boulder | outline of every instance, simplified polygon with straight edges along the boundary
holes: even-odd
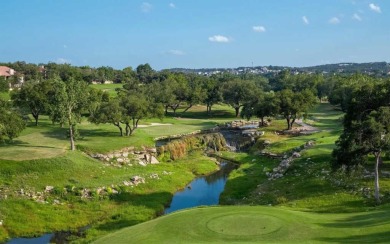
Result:
[[[159,175],[156,173],[154,173],[150,175],[150,178],[155,179],[159,179]]]
[[[156,157],[152,156],[150,158],[150,164],[159,164],[160,163],[157,159]]]
[[[293,158],[300,158],[301,156],[301,154],[297,152],[294,152],[292,155]]]
[[[45,188],[45,192],[50,192],[55,188],[52,186],[46,186]]]
[[[142,166],[147,166],[146,163],[141,160],[137,163]]]
[[[110,159],[114,158],[114,155],[112,154],[107,154],[106,156]]]
[[[141,183],[145,183],[145,179],[142,177],[138,176],[134,176],[131,178],[131,182],[135,185],[137,185]]]

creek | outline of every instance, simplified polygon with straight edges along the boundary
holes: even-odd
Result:
[[[183,189],[175,193],[169,206],[165,209],[164,214],[167,214],[179,210],[199,206],[206,206],[217,205],[219,202],[219,197],[224,189],[229,173],[233,170],[237,168],[237,165],[227,162],[221,162],[219,170],[209,175],[197,177]],[[50,233],[39,237],[33,238],[14,238],[7,242],[7,244],[35,244],[58,243],[69,243],[65,240],[71,235],[75,235],[75,234],[67,231],[63,231],[61,232]],[[76,234],[82,236],[83,232],[89,227],[85,227]]]

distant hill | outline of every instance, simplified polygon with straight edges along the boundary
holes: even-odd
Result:
[[[264,66],[248,67],[226,68],[205,68],[199,69],[177,68],[170,69],[170,71],[177,72],[192,73],[196,73],[200,74],[209,75],[225,72],[236,74],[250,73],[261,74],[267,74],[280,72],[280,71],[285,69],[289,69],[293,72],[298,73],[313,73],[336,74],[342,74],[359,73],[372,74],[382,76],[390,75],[390,64],[386,62],[372,62],[370,63],[347,63],[329,64],[307,67],[299,67],[277,66]]]

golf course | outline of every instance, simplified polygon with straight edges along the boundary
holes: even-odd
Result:
[[[385,243],[390,241],[388,234],[390,227],[390,179],[387,174],[389,168],[388,159],[384,157],[380,179],[381,201],[379,205],[374,196],[374,159],[371,155],[365,164],[350,171],[331,168],[332,153],[343,130],[343,113],[338,107],[325,102],[317,102],[307,112],[304,118],[294,123],[293,128],[286,133],[286,119],[277,115],[268,120],[267,125],[251,130],[257,138],[248,144],[235,144],[238,149],[241,145],[244,150],[231,150],[232,144],[223,149],[221,135],[215,136],[215,132],[236,123],[259,124],[259,120],[236,119],[234,108],[224,103],[215,104],[211,114],[207,113],[205,105],[195,105],[185,111],[186,106],[180,106],[175,113],[170,112],[163,118],[150,117],[141,120],[137,129],[131,136],[120,136],[117,127],[109,123],[94,123],[82,116],[76,128],[80,135],[75,141],[78,150],[69,150],[69,139],[64,128],[52,122],[49,116],[42,115],[37,126],[31,120],[18,137],[0,146],[0,178],[1,188],[0,221],[0,240],[12,243],[22,243],[32,238],[46,237],[54,243],[58,240],[79,243],[197,243],[201,242],[262,243],[303,243],[332,242],[339,243],[358,242]],[[176,193],[185,189],[191,191],[190,181],[219,171],[219,162],[231,162],[236,165],[227,178],[217,206],[199,206],[163,215]],[[158,163],[147,163],[144,158],[154,156]],[[94,86],[104,91],[110,89],[110,85]],[[109,92],[114,97],[113,89],[119,88],[116,83]],[[155,146],[161,140],[163,146]],[[207,183],[212,186],[214,178]],[[225,143],[234,143],[231,138]]]

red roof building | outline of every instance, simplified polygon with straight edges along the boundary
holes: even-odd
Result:
[[[5,77],[5,78],[15,75],[15,70],[10,68],[6,66],[0,66],[0,77]]]

